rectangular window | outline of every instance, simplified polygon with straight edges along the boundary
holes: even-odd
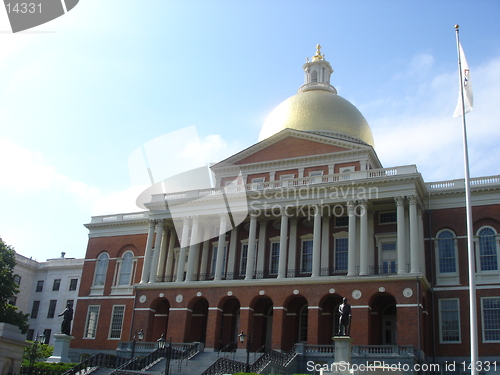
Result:
[[[441,343],[456,343],[460,342],[460,328],[459,305],[459,299],[439,299],[440,333]]]
[[[37,283],[36,290],[36,292],[41,292],[43,289],[44,282],[43,280],[39,280]]]
[[[482,300],[482,314],[483,342],[500,342],[500,297],[483,297]]]
[[[42,343],[48,344],[50,343],[51,333],[51,329],[45,329],[44,332],[44,337],[45,335],[44,342]]]
[[[271,253],[270,262],[269,273],[272,274],[277,274],[278,272],[279,264],[280,244],[279,242],[274,242],[272,243],[271,244]]]
[[[59,291],[61,282],[61,279],[55,279],[53,283],[53,287],[52,291]]]
[[[379,215],[379,223],[381,224],[385,224],[396,223],[397,221],[397,215],[396,211],[391,211],[393,212],[380,212]]]
[[[348,238],[335,238],[335,272],[342,272],[347,271],[348,267]]]
[[[86,324],[84,334],[84,338],[93,339],[96,337],[97,326],[100,307],[99,305],[92,305],[88,307],[88,311]]]
[[[115,305],[114,307],[113,305],[113,310],[110,327],[109,338],[110,339],[120,339],[121,337],[122,327],[124,318],[125,306],[123,305]]]
[[[77,289],[78,279],[71,279],[70,282],[69,287],[69,291],[76,291]]]
[[[213,249],[212,267],[211,272],[211,276],[214,276],[215,274],[217,259],[218,246],[214,246]],[[225,276],[226,268],[226,245],[224,248],[222,264],[222,274],[223,278]]]
[[[247,262],[248,252],[248,244],[243,244],[242,247],[241,252],[240,271],[240,276],[244,276],[246,273]]]
[[[35,319],[37,318],[40,305],[40,301],[33,301],[32,312],[31,310],[30,318]]]
[[[50,300],[49,307],[48,311],[47,318],[54,318],[56,308],[57,300]]]
[[[17,275],[14,275],[14,282],[17,283],[15,284],[19,286],[21,281],[21,276]]]
[[[8,303],[11,305],[15,306],[17,301],[17,297],[15,296],[11,296],[10,298],[9,296]]]
[[[337,216],[339,217],[335,217],[335,227],[348,227],[349,219],[349,217],[347,216]]]
[[[34,335],[34,329],[28,329],[27,333],[26,340],[31,341],[33,341]]]
[[[313,241],[311,240],[305,240],[302,242],[301,263],[301,267],[300,269],[301,273],[311,273],[312,271],[312,265],[313,245]]]

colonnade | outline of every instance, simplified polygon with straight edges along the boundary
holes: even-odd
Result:
[[[141,283],[151,283],[159,281],[189,282],[196,280],[196,274],[203,274],[209,270],[215,281],[224,280],[226,272],[240,271],[236,261],[241,247],[237,243],[238,228],[232,228],[227,214],[220,214],[218,235],[209,240],[202,241],[198,239],[208,238],[206,231],[215,230],[199,224],[203,217],[193,216],[183,218],[182,232],[179,240],[171,220],[159,219],[150,221],[141,279]],[[297,249],[299,217],[293,215],[284,208],[278,217],[264,217],[257,212],[250,212],[247,242],[248,246],[244,276],[245,281],[262,277],[265,273],[269,274],[271,261],[266,262],[266,250],[268,241],[279,242],[279,255],[277,273],[272,276],[279,279],[296,276],[297,257],[302,255]],[[420,273],[425,267],[424,254],[422,210],[415,195],[394,197],[396,212],[397,273]],[[374,222],[375,211],[370,200],[347,201],[348,226],[347,239],[348,243],[347,276],[360,276],[372,274],[375,265]],[[313,226],[313,234],[300,237],[312,239],[312,264],[309,277],[318,277],[328,275],[325,271],[332,262],[330,258],[330,242],[332,235],[330,220],[334,215],[325,214],[324,206],[311,206]],[[268,239],[267,232],[268,222],[279,220],[279,236]],[[216,240],[217,254],[212,256],[215,264],[208,265],[210,246],[209,242]],[[226,236],[229,231],[230,238],[227,245]],[[180,246],[175,248],[177,241]]]

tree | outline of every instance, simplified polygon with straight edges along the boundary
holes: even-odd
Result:
[[[27,322],[30,314],[25,314],[9,303],[9,299],[19,292],[18,285],[15,283],[13,270],[16,263],[15,258],[15,252],[13,248],[5,243],[0,238],[0,322],[8,323],[19,327],[22,333],[26,333],[29,326]]]

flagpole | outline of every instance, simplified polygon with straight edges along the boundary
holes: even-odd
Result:
[[[462,108],[463,142],[464,148],[465,191],[466,201],[466,218],[467,230],[468,252],[469,295],[470,325],[470,341],[471,363],[471,375],[478,375],[476,364],[478,363],[478,346],[477,323],[476,289],[475,274],[475,265],[473,241],[473,229],[470,186],[470,179],[468,149],[465,112],[466,114],[464,95],[464,83],[463,79],[461,58],[459,36],[459,25],[455,25],[456,37],[458,56],[458,63],[460,82],[460,93]]]

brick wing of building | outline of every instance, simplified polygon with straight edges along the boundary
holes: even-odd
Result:
[[[241,331],[251,338],[250,351],[274,350],[289,351],[296,343],[312,348],[331,344],[339,328],[338,308],[345,296],[352,307],[352,345],[365,348],[367,354],[392,345],[429,361],[462,360],[470,358],[465,200],[463,180],[426,183],[415,165],[383,167],[376,154],[371,129],[360,112],[329,83],[333,70],[319,50],[303,67],[306,81],[295,94],[277,107],[264,124],[259,142],[212,166],[216,187],[163,192],[154,186],[145,193],[148,197],[145,212],[94,217],[88,225],[89,239],[73,330],[72,353],[115,352],[120,341],[132,341],[136,332],[143,330],[146,342],[155,342],[162,334],[178,343],[202,342],[207,350],[219,350],[232,345],[245,348],[236,338]],[[472,196],[476,268],[479,353],[482,360],[500,358],[500,273],[499,269],[500,177],[472,178]]]

